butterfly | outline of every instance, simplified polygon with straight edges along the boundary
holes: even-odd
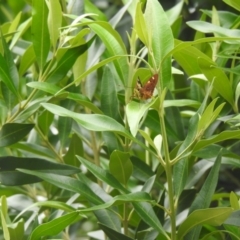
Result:
[[[153,95],[154,90],[158,81],[158,74],[154,74],[143,86],[139,79],[137,79],[136,88],[135,86],[133,97],[143,100],[146,100],[152,97]]]

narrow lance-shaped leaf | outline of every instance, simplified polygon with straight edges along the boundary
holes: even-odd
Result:
[[[0,131],[0,147],[3,147],[11,145],[15,143],[16,143],[22,139],[33,129],[34,125],[35,124],[30,124],[12,123],[7,123],[6,125],[5,123]]]
[[[0,157],[0,166],[1,170],[0,175],[0,180],[2,184],[10,186],[14,186],[26,184],[29,184],[41,181],[40,177],[35,176],[31,176],[18,171],[17,172],[17,168],[34,170],[38,170],[42,172],[49,172],[61,175],[68,175],[78,173],[80,170],[77,168],[67,165],[48,161],[43,159],[37,158],[24,158],[9,156],[5,156],[7,157]]]
[[[50,39],[47,24],[48,10],[46,5],[45,0],[33,0],[32,3],[33,14],[32,19],[32,36],[33,46],[35,53],[37,61],[41,70],[42,70],[46,62],[50,47]]]
[[[212,197],[216,188],[218,180],[218,176],[221,163],[221,152],[217,157],[215,162],[206,180],[199,193],[193,202],[189,210],[189,214],[191,214],[194,210],[207,208],[210,205]],[[187,234],[186,239],[187,240],[194,239],[198,239],[201,231],[201,226],[197,226],[199,227],[196,227]]]
[[[57,218],[51,221],[40,225],[33,230],[29,238],[31,240],[37,240],[45,236],[51,236],[56,235],[69,226],[73,223],[79,220],[83,216],[80,216],[78,212],[72,212]]]

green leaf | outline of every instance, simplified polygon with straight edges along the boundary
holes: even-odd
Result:
[[[52,124],[54,117],[55,116],[51,113],[47,111],[44,111],[38,118],[38,126],[44,135],[47,136],[49,132],[50,126]]]
[[[36,57],[33,46],[34,45],[30,45],[25,51],[22,57],[20,64],[19,70],[19,74],[20,76],[24,75],[24,74],[33,63],[35,61]]]
[[[213,86],[216,91],[227,101],[234,107],[234,103],[233,92],[228,78],[224,72],[220,69],[218,69],[216,64],[213,61],[205,59],[199,58],[198,63],[199,61],[199,68],[200,66],[202,72],[207,78],[209,82],[213,82]]]
[[[174,189],[176,196],[180,196],[181,193],[185,186],[187,178],[188,172],[188,163],[187,158],[184,158],[175,164],[173,169]],[[190,151],[191,145],[194,143],[197,132],[197,129],[199,118],[198,114],[196,114],[190,119],[189,124],[188,133],[184,141],[180,147],[178,151],[178,155],[183,154],[186,150],[186,152]]]
[[[145,19],[142,12],[142,3],[140,2],[139,1],[136,8],[135,19],[135,23],[134,27],[139,38],[148,48],[149,46],[149,40],[150,36],[148,36],[147,26],[146,25]]]
[[[134,239],[127,236],[126,235],[121,233],[114,230],[108,226],[101,223],[98,223],[98,224],[100,227],[109,238],[109,239],[114,240],[132,240]]]
[[[104,70],[101,83],[101,94],[100,92],[101,100],[101,109],[105,115],[111,117],[119,122],[121,121],[121,118],[118,107],[119,105],[117,96],[116,87],[114,81],[114,75],[113,75],[111,70],[106,66],[104,69]]]
[[[223,0],[223,2],[224,2],[237,10],[240,11],[240,5],[239,1],[235,0]]]
[[[21,169],[17,169],[21,172],[28,174],[34,175],[58,187],[62,189],[66,189],[66,190],[81,194],[83,196],[90,202],[97,205],[98,204],[102,204],[103,200],[97,195],[95,193],[89,186],[81,181],[68,177],[53,173],[49,172],[44,172],[31,170]]]
[[[11,145],[15,143],[16,143],[22,139],[33,129],[34,125],[35,124],[30,124],[12,123],[7,123],[6,125],[5,123],[0,131],[0,147],[3,147]]]
[[[84,3],[85,13],[93,13],[97,15],[95,17],[93,14],[92,18],[96,20],[105,21],[107,21],[107,18],[102,11],[99,10],[96,5],[92,3],[88,0],[85,0]]]
[[[149,194],[145,192],[134,192],[136,193],[131,193],[123,195],[119,195],[115,197],[110,201],[106,203],[92,207],[84,209],[79,210],[80,213],[88,212],[103,209],[108,208],[112,206],[117,206],[124,203],[129,202],[147,202],[154,203],[154,200],[152,200]]]
[[[218,180],[218,176],[221,163],[221,156],[220,153],[217,157],[215,162],[212,168],[199,193],[193,202],[189,210],[189,214],[190,214],[194,211],[199,209],[203,209],[208,208],[211,202],[212,198],[213,195],[217,185]],[[190,231],[187,236],[187,239],[198,239],[201,230],[201,226],[198,226]],[[210,215],[208,216],[212,216],[214,215]],[[230,214],[229,210],[228,213]]]
[[[119,190],[121,192],[126,194],[130,192],[122,186],[114,176],[110,173],[104,170],[103,169],[79,156],[77,156],[78,160],[83,164],[84,164],[87,169],[99,179],[104,182],[108,184],[114,188]]]
[[[131,204],[133,205],[133,206],[138,215],[140,216],[142,220],[150,226],[158,231],[158,232],[163,234],[164,235],[162,239],[169,239],[159,220],[156,215],[150,204],[146,202],[138,203],[135,202]]]
[[[155,62],[157,66],[161,68],[160,74],[160,85],[162,89],[169,86],[171,82],[171,57],[166,57],[167,54],[173,49],[174,45],[174,40],[172,32],[167,15],[160,4],[158,0],[150,0],[152,1],[147,1],[145,14],[145,18],[149,39],[151,39],[151,45],[149,50],[153,52]],[[155,64],[152,64],[155,68]],[[164,57],[166,59],[163,61]]]
[[[1,226],[3,230],[3,235],[5,240],[11,240],[10,237],[10,235],[7,224],[10,224],[11,222],[11,221],[8,215],[8,211],[7,200],[5,195],[3,195],[2,197],[1,195],[0,204],[0,210],[1,222]]]
[[[237,195],[233,192],[231,192],[230,195],[230,203],[231,207],[235,210],[239,210],[240,208]]]
[[[178,230],[178,239],[181,240],[186,234],[190,230],[194,227],[205,224],[208,224],[214,226],[220,226],[228,217],[232,212],[232,209],[228,207],[224,207],[222,208],[212,208],[206,209],[196,210],[190,214],[186,220],[181,224]],[[199,239],[197,238],[190,238],[193,239]]]
[[[14,86],[14,82],[12,78],[11,79],[10,71],[8,67],[7,62],[0,53],[0,80],[4,82],[4,83],[11,92],[16,96],[18,96],[18,94],[15,84]]]
[[[219,98],[215,98],[207,107],[203,113],[199,121],[198,126],[198,132],[204,132],[209,126],[218,116],[220,112],[225,104],[224,103],[220,105],[214,110],[214,107],[218,99]]]
[[[45,1],[46,0],[33,0],[32,3],[33,12],[32,15],[32,36],[33,46],[36,57],[40,70],[43,70],[44,65],[45,65],[50,48],[50,40],[47,23],[48,11]]]
[[[80,157],[77,158],[88,168],[89,172],[90,171],[99,179],[104,182],[117,189],[121,192],[126,194],[130,192],[122,186],[110,173],[97,166],[89,161],[86,160]],[[166,236],[166,234],[161,225],[161,224],[158,219],[150,204],[146,203],[132,203],[137,213],[146,223]]]
[[[214,24],[203,21],[191,21],[187,22],[187,25],[201,32],[208,33],[214,33],[218,36],[225,37],[239,38],[240,36],[240,30],[236,29],[228,29],[224,27],[222,27],[215,25]],[[239,41],[238,42],[239,44]]]
[[[56,46],[56,44],[60,34],[60,32],[59,28],[61,27],[62,21],[62,12],[61,5],[59,1],[55,1],[47,0],[46,2],[49,10],[48,19],[48,28],[52,45],[55,50]]]
[[[127,153],[116,150],[110,155],[109,169],[112,175],[121,183],[125,186],[127,186],[127,183],[132,174],[133,168],[132,164],[129,158],[131,156]]]
[[[57,174],[62,175],[68,175],[76,173],[80,171],[79,169],[68,165],[56,163],[37,158],[22,158],[10,156],[5,156],[7,157],[0,157],[0,166],[1,170],[0,175],[0,180],[2,184],[10,186],[15,186],[19,185],[28,184],[41,181],[42,180],[35,176],[30,176],[21,172],[17,171],[18,168],[25,169],[34,170],[38,170],[41,172],[48,172]]]
[[[34,229],[31,234],[29,238],[31,240],[37,240],[45,236],[52,236],[56,235],[69,226],[73,223],[77,221],[83,217],[81,216],[80,216],[78,212],[72,212],[57,218],[49,222],[45,223],[42,224]]]
[[[58,125],[59,137],[61,148],[62,148],[66,147],[68,142],[69,136],[72,130],[72,122],[73,122],[71,118],[67,118],[63,117],[60,116],[58,120]],[[72,101],[67,100],[63,100],[65,101],[62,101],[62,105],[68,109],[71,109],[72,105]]]
[[[229,225],[236,226],[239,228],[240,224],[240,217],[239,219],[240,215],[240,210],[236,211],[233,211],[231,214],[224,223],[225,224]]]
[[[214,143],[215,143],[230,139],[240,139],[240,130],[231,131],[227,130],[228,131],[223,131],[218,134],[214,135],[213,135],[207,139],[204,139],[198,142],[195,146],[193,150],[194,152],[199,150]]]
[[[88,50],[88,49],[91,45],[94,39],[93,37],[91,40],[90,40],[86,43],[79,46],[68,49],[60,49],[58,53],[62,53],[62,51],[66,51],[64,53],[58,61],[56,66],[50,73],[47,79],[47,82],[56,83],[63,79],[67,74],[68,72],[73,66],[78,57]]]
[[[37,89],[41,90],[48,93],[52,95],[56,95],[57,93],[61,92],[61,94],[67,94],[67,98],[73,100],[82,105],[92,110],[93,112],[101,114],[102,112],[99,108],[92,103],[86,96],[80,94],[63,91],[61,91],[61,88],[53,84],[45,82],[29,82],[31,83],[27,83],[27,86]]]
[[[77,134],[73,134],[71,138],[71,140],[70,144],[68,148],[68,150],[64,157],[64,162],[69,165],[79,167],[80,164],[76,157],[78,155],[83,156],[84,154],[83,144],[82,140]]]
[[[31,25],[32,21],[32,18],[28,18],[27,20],[22,23],[21,23],[17,29],[17,31],[14,35],[10,44],[10,49],[12,49],[20,38]]]
[[[8,228],[10,237],[11,240],[16,240],[23,239],[25,230],[24,229],[24,221],[25,220],[21,219],[20,220],[14,223],[10,224],[8,224]]]
[[[126,48],[121,37],[117,31],[113,29],[111,25],[110,24],[106,22],[96,21],[94,22],[89,20],[83,19],[82,22],[88,25],[101,39],[103,41],[111,56],[123,55],[127,54]],[[121,80],[126,84],[126,80],[128,75],[128,66],[127,59],[125,58],[121,58],[114,61],[114,64],[119,75]]]
[[[128,137],[131,137],[129,133],[126,131],[124,127],[113,119],[103,115],[93,114],[80,114],[70,111],[66,109],[53,104],[45,103],[41,105],[46,109],[54,114],[64,117],[69,117],[73,119],[79,124],[83,127],[89,130],[94,131],[112,131]]]
[[[63,202],[60,202],[55,200],[53,201],[49,201],[37,202],[33,204],[30,206],[29,206],[19,213],[15,218],[16,219],[17,219],[31,208],[40,207],[45,206],[43,207],[53,208],[58,210],[62,209],[61,210],[68,212],[72,212],[76,209],[67,204]]]
[[[139,123],[142,118],[149,108],[153,103],[151,102],[146,103],[141,103],[133,101],[131,101],[126,107],[126,113],[131,133],[134,136],[136,136],[139,126]],[[154,100],[157,101],[157,99]]]

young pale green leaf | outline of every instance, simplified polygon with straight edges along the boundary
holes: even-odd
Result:
[[[135,22],[134,29],[135,29],[138,36],[141,41],[149,48],[150,46],[148,33],[146,24],[145,19],[142,12],[142,3],[140,2],[138,2],[136,9],[135,18]]]
[[[112,56],[122,55],[126,55],[127,53],[126,48],[123,42],[121,37],[117,31],[113,29],[111,25],[109,23],[105,22],[96,21],[94,22],[90,20],[82,19],[82,22],[88,24],[88,25],[101,39],[104,43],[106,47],[111,55]],[[125,58],[121,58],[114,61],[114,64],[122,82],[125,82],[127,78],[128,74],[128,66],[127,59]]]
[[[208,224],[214,226],[220,226],[229,216],[232,212],[233,211],[231,208],[227,207],[222,207],[224,208],[212,208],[206,209],[196,210],[190,214],[188,218],[181,224],[178,230],[178,239],[181,240],[192,228],[197,226],[199,225]],[[199,239],[197,238],[191,238],[192,239]],[[190,238],[186,238],[186,239],[190,239]]]
[[[238,101],[240,96],[240,83],[238,83],[235,91],[235,105],[237,106],[238,105]]]
[[[239,11],[240,11],[240,5],[239,1],[235,0],[223,0],[224,3],[225,1],[225,3]]]
[[[25,220],[21,219],[17,222],[13,222],[15,223],[8,224],[8,228],[10,237],[11,240],[16,240],[23,239],[25,231],[24,228],[24,221]]]
[[[154,200],[152,200],[149,194],[145,192],[134,192],[136,193],[131,193],[124,195],[119,195],[115,197],[110,201],[104,204],[84,209],[80,209],[79,212],[82,213],[94,211],[111,207],[111,206],[115,206],[128,202],[147,202],[154,203]]]
[[[226,29],[228,28],[218,26],[204,21],[191,21],[187,22],[187,25],[194,29],[204,33],[214,33],[219,36],[224,37],[224,36],[229,37],[236,38],[240,38],[240,30],[236,29]],[[238,41],[237,41],[238,43],[240,42]]]
[[[159,74],[160,76],[160,85],[162,89],[169,86],[171,82],[171,57],[166,57],[167,54],[173,49],[174,45],[174,40],[171,28],[166,14],[159,2],[160,1],[154,0],[150,0],[152,1],[147,1],[145,14],[145,18],[147,29],[148,39],[150,39],[150,43],[151,45],[149,49],[151,56],[151,51],[155,60],[151,59],[153,67],[160,67],[161,70]],[[164,57],[166,59],[163,61]]]
[[[60,34],[60,32],[59,28],[61,27],[62,23],[62,12],[61,5],[59,1],[54,1],[48,0],[46,1],[48,8],[49,12],[48,17],[48,28],[52,45],[54,49],[56,48],[56,44]]]
[[[198,59],[199,67],[200,67],[202,72],[207,78],[209,82],[212,82],[213,80],[213,86],[216,91],[226,100],[234,107],[235,107],[234,104],[233,92],[228,78],[224,72],[220,69],[218,69],[216,64],[213,61],[200,58]]]
[[[32,15],[32,36],[33,46],[37,61],[40,68],[42,71],[46,62],[50,47],[50,40],[47,23],[48,11],[45,1],[46,0],[33,0],[32,3],[33,12]]]
[[[191,46],[192,44],[193,46],[194,42],[188,43],[190,42],[182,42],[178,40],[175,39],[174,44],[175,42],[175,47],[173,51],[170,53],[172,53],[174,58],[178,63],[184,70],[189,76],[190,76],[202,73],[201,72],[198,62],[198,58],[202,58],[207,60],[211,60],[208,56],[203,53],[195,47]]]
[[[214,107],[218,99],[219,98],[215,98],[207,107],[203,113],[199,121],[198,126],[198,132],[204,132],[208,127],[218,116],[220,112],[225,104],[224,103],[218,106],[216,110],[214,110]]]
[[[28,184],[38,182],[42,180],[35,176],[30,176],[21,172],[17,171],[17,168],[33,170],[38,170],[44,172],[49,172],[61,175],[69,175],[74,174],[80,171],[79,169],[68,165],[60,164],[44,160],[45,159],[33,158],[22,158],[10,156],[5,156],[7,157],[0,157],[0,168],[1,166],[0,179],[1,183],[8,186],[14,186]]]
[[[79,114],[68,110],[59,106],[53,104],[45,103],[41,105],[46,109],[54,114],[64,117],[69,117],[73,119],[79,124],[83,127],[89,130],[94,131],[110,131],[118,133],[124,136],[132,138],[131,137],[131,135],[127,132],[123,126],[113,119],[108,117],[104,115],[94,114]]]
[[[135,136],[136,136],[139,126],[139,123],[142,118],[146,112],[147,112],[149,108],[152,103],[151,102],[144,104],[146,103],[141,103],[133,101],[131,101],[126,107],[126,115],[128,120],[129,128],[130,126],[130,131],[134,137]]]
[[[215,143],[224,141],[230,139],[240,139],[240,130],[237,130],[233,131],[222,131],[221,133],[214,135],[207,139],[202,140],[197,143],[193,150],[193,152],[197,151],[205,147]]]
[[[72,212],[57,218],[51,221],[40,225],[33,230],[29,238],[29,240],[37,240],[45,236],[52,236],[56,235],[69,226],[73,223],[77,221],[83,217],[81,216],[80,216],[78,212]]]
[[[211,202],[212,198],[213,195],[217,185],[218,180],[218,176],[221,163],[221,156],[220,153],[217,157],[215,162],[212,168],[199,193],[193,202],[189,210],[189,214],[190,214],[194,211],[199,209],[203,209],[208,208]],[[198,226],[194,228],[187,234],[187,240],[190,239],[198,239],[201,231],[201,226]]]
[[[10,235],[7,225],[6,220],[2,212],[3,211],[0,211],[1,221],[1,223],[3,231],[3,235],[5,240],[12,240],[10,239]]]
[[[235,210],[239,210],[240,208],[239,200],[238,199],[237,195],[233,192],[231,192],[230,195],[230,203],[231,207]]]
[[[162,136],[163,135],[159,134],[154,138],[154,141],[155,149],[157,149],[158,155],[161,156],[162,156],[161,150],[162,148]]]
[[[22,12],[19,12],[13,20],[12,20],[8,30],[8,33],[15,32],[19,24],[22,14]],[[11,38],[12,37],[8,37],[7,40],[8,43],[9,41]]]
[[[19,71],[19,75],[22,76],[28,69],[33,63],[35,61],[36,57],[34,50],[33,45],[30,45],[26,50],[23,55],[20,63]]]
[[[173,107],[181,107],[190,106],[194,108],[198,108],[199,107],[201,103],[197,101],[188,99],[180,99],[176,100],[164,100],[164,108]]]
[[[157,149],[153,141],[149,135],[149,133],[144,131],[140,129],[139,128],[139,132],[142,136],[148,143],[148,144],[154,148],[157,153]]]
[[[129,158],[130,157],[129,153],[122,152],[117,150],[114,150],[110,157],[109,168],[109,169],[112,175],[121,183],[125,186],[127,186],[128,181],[132,174],[133,168],[132,164]]]
[[[11,145],[15,143],[16,143],[22,139],[33,129],[34,125],[35,124],[31,124],[13,123],[8,123],[3,125],[1,130],[0,131],[0,147],[3,147]]]
[[[17,29],[17,31],[14,35],[10,44],[10,47],[8,48],[12,49],[20,38],[31,25],[32,21],[32,18],[28,18],[27,20],[22,23],[21,23]]]

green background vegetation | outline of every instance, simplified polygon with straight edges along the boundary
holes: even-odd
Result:
[[[9,0],[0,2],[0,194],[0,217],[1,221],[0,238],[7,240],[68,239],[155,240],[240,239],[239,185],[240,153],[239,106],[240,86],[239,82],[240,10],[239,0],[210,1],[159,1],[155,0],[141,1],[96,1],[36,0],[20,1]],[[145,100],[133,98],[137,79],[144,85],[155,73],[159,78],[152,98]]]

